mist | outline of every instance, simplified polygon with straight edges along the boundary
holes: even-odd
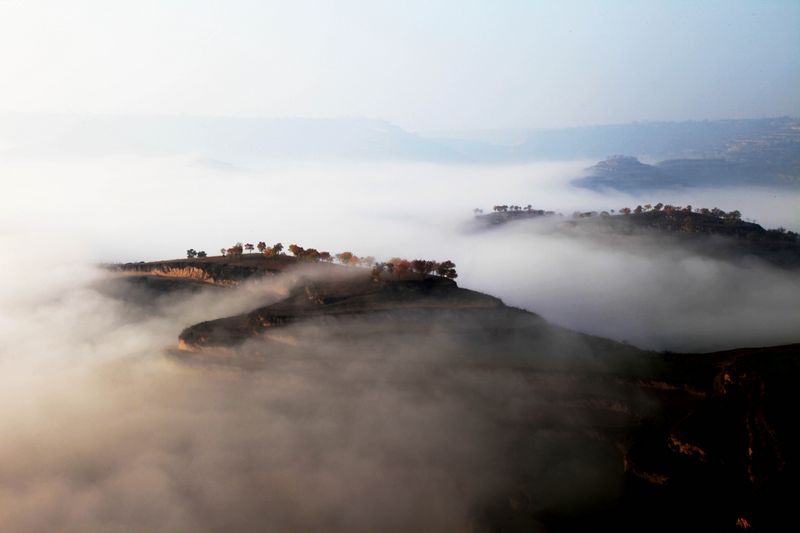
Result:
[[[514,369],[486,369],[462,364],[467,343],[451,335],[398,334],[354,346],[334,334],[366,327],[387,330],[391,324],[341,323],[333,330],[310,323],[290,329],[307,344],[287,354],[277,350],[253,366],[245,344],[241,357],[177,356],[176,333],[193,322],[241,312],[282,298],[291,287],[291,276],[262,279],[233,289],[214,288],[136,299],[125,281],[80,261],[80,256],[65,249],[56,257],[16,245],[6,235],[1,243],[23,251],[5,266],[0,288],[0,411],[6,428],[0,450],[0,518],[10,531],[41,531],[57,524],[69,531],[260,531],[313,530],[340,531],[447,531],[484,530],[495,501],[513,495],[517,505],[535,510],[550,505],[592,505],[609,501],[618,493],[621,474],[613,450],[546,428],[522,433],[514,426],[528,427],[533,417],[560,416],[563,424],[580,424],[581,416],[552,398],[554,388],[562,399],[574,385],[570,382],[534,383]]]
[[[793,305],[800,293],[795,274],[757,261],[737,263],[709,257],[670,241],[649,242],[644,238],[609,239],[603,236],[564,232],[546,223],[512,224],[501,229],[477,231],[471,226],[472,208],[490,209],[495,203],[516,203],[563,212],[611,209],[659,202],[740,210],[766,227],[800,228],[800,192],[739,188],[658,191],[642,196],[578,189],[568,183],[590,164],[586,161],[542,162],[519,165],[481,165],[348,161],[217,161],[195,154],[169,156],[108,155],[93,157],[56,157],[44,155],[5,156],[0,165],[8,200],[0,216],[3,231],[14,239],[5,248],[11,261],[26,248],[41,249],[45,262],[72,256],[78,264],[182,258],[186,249],[205,250],[212,255],[238,241],[295,243],[335,252],[347,250],[384,259],[396,256],[456,261],[460,285],[501,297],[506,303],[528,309],[557,324],[658,350],[701,351],[798,341],[800,318]]]

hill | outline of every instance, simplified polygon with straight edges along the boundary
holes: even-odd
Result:
[[[621,236],[642,235],[654,243],[674,244],[688,248],[698,254],[733,261],[739,261],[755,258],[786,268],[800,268],[800,235],[782,228],[767,229],[754,222],[743,220],[739,211],[725,212],[717,208],[696,208],[659,204],[607,211],[575,212],[570,219],[554,212],[516,206],[497,205],[492,213],[478,214],[475,218],[479,228],[497,227],[511,222],[541,218],[553,220],[568,235],[577,233],[573,230],[589,230],[588,235],[600,240],[610,235]]]
[[[286,282],[286,297],[241,314],[192,325],[177,333],[179,348],[172,355],[186,364],[230,366],[251,372],[277,365],[336,369],[358,378],[350,387],[396,387],[411,397],[428,397],[444,404],[465,404],[487,423],[498,452],[489,462],[477,464],[474,474],[497,486],[475,510],[476,521],[486,529],[509,531],[580,531],[595,527],[626,531],[683,529],[733,531],[744,526],[769,530],[790,518],[791,508],[785,503],[797,479],[798,423],[791,407],[800,354],[800,345],[735,350],[710,354],[660,354],[551,325],[534,313],[506,306],[497,298],[462,288],[448,278],[411,273],[382,273],[377,279],[368,269],[296,260],[290,257],[243,257],[179,260],[114,266],[120,284],[141,283],[142,277],[171,281],[169,285],[145,286],[142,291],[181,291],[181,282],[195,290],[229,290],[258,276]],[[374,367],[392,368],[392,373],[368,371]]]
[[[626,154],[650,160],[673,160],[682,168],[666,169],[673,173],[689,172],[684,178],[690,181],[696,176],[732,168],[750,180],[761,179],[762,175],[783,176],[795,181],[800,174],[800,120],[788,117],[763,119],[640,123],[557,129],[490,130],[423,134],[407,131],[384,120],[367,118],[250,118],[199,116],[149,116],[0,113],[0,150],[8,154],[45,154],[49,156],[99,156],[123,154],[148,155],[193,154],[201,162],[216,168],[234,170],[241,164],[261,160],[319,160],[350,159],[374,161],[425,161],[445,163],[517,163],[540,160],[580,160],[604,158],[611,154]],[[722,169],[716,161],[726,161]]]
[[[800,149],[800,119],[788,117],[757,119],[737,119],[673,122],[657,121],[552,129],[531,129],[460,131],[432,133],[424,136],[460,152],[471,153],[481,160],[521,161],[535,159],[594,159],[607,157],[611,154],[630,154],[635,157],[653,160],[686,159],[717,159],[741,161],[769,162],[793,168],[796,176]]]
[[[585,170],[586,175],[571,182],[577,186],[596,190],[611,189],[631,192],[674,188],[693,187],[755,186],[766,187],[800,187],[800,152],[794,156],[794,160],[786,153],[782,153],[777,160],[773,159],[771,151],[765,148],[765,153],[750,153],[747,158],[731,159],[715,158],[679,159],[665,160],[653,165],[641,163],[637,158],[628,156],[612,156]]]

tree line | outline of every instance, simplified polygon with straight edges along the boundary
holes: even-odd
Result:
[[[694,208],[690,205],[683,207],[660,203],[654,205],[650,204],[639,205],[634,208],[624,207],[618,210],[612,209],[605,211],[593,211],[583,212],[575,211],[572,218],[587,218],[597,216],[605,216],[639,214],[650,212],[661,212],[667,215],[679,213],[694,213],[732,221],[737,221],[741,219],[741,213],[737,210],[727,212],[716,207],[712,208]],[[524,216],[563,216],[563,214],[534,208],[529,204],[525,206],[500,204],[492,207],[494,213],[516,214]],[[476,208],[472,211],[478,218],[484,214],[483,209]]]
[[[394,257],[384,262],[377,262],[374,256],[366,256],[360,257],[349,251],[333,254],[327,251],[320,251],[315,248],[305,248],[296,244],[290,244],[287,249],[294,257],[304,261],[317,262],[338,263],[342,265],[354,266],[371,268],[372,277],[377,280],[385,276],[403,277],[414,274],[426,275],[435,275],[451,279],[457,278],[456,264],[449,260],[440,261],[418,259],[410,260]],[[269,246],[262,240],[256,244],[238,242],[231,247],[219,249],[222,257],[240,258],[245,252],[252,253],[256,250],[262,255],[269,257],[285,256],[284,245],[279,242]],[[188,249],[186,257],[190,259],[208,257],[205,251],[198,252],[193,249]]]

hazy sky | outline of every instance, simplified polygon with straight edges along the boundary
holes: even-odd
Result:
[[[410,130],[509,127],[550,127],[641,120],[797,115],[800,108],[800,3],[796,1],[557,1],[404,1],[128,0],[0,0],[0,111],[128,113],[175,113],[276,116],[362,116],[384,118]]]

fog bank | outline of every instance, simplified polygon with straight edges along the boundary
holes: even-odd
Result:
[[[8,530],[26,532],[58,527],[79,531],[271,531],[304,530],[349,531],[451,531],[484,530],[498,498],[506,506],[510,493],[532,511],[552,505],[606,502],[617,494],[620,473],[616,451],[548,429],[527,429],[527,438],[514,427],[528,427],[534,414],[551,416],[562,410],[551,396],[512,369],[498,366],[491,371],[460,365],[452,357],[464,346],[457,338],[398,335],[394,341],[367,342],[356,351],[311,324],[294,333],[311,341],[307,351],[289,358],[276,353],[256,367],[240,366],[237,358],[207,359],[194,355],[178,359],[170,353],[179,331],[189,323],[240,312],[276,299],[288,289],[281,279],[260,281],[232,290],[223,289],[137,300],[114,288],[101,271],[27,252],[0,282],[3,297],[0,301],[0,413],[6,426],[0,449],[0,519]],[[558,399],[568,393],[570,383],[558,389]],[[521,479],[536,479],[536,485],[523,485]]]
[[[347,250],[384,259],[394,256],[453,260],[458,264],[460,285],[502,297],[507,303],[530,309],[559,324],[657,349],[706,350],[797,341],[800,319],[791,302],[797,297],[796,275],[761,264],[733,264],[669,246],[632,239],[609,242],[578,235],[559,233],[535,224],[482,233],[465,230],[476,206],[487,210],[497,203],[515,203],[564,212],[611,209],[656,202],[735,209],[767,226],[800,230],[800,193],[765,189],[680,190],[656,192],[642,197],[577,189],[568,184],[589,162],[555,162],[508,166],[335,162],[259,162],[250,166],[189,155],[165,157],[108,156],[91,158],[5,157],[0,166],[9,201],[0,215],[0,223],[8,235],[25,235],[19,246],[39,248],[56,257],[71,249],[83,260],[132,261],[182,257],[188,247],[214,254],[236,242],[284,242],[336,252]]]

